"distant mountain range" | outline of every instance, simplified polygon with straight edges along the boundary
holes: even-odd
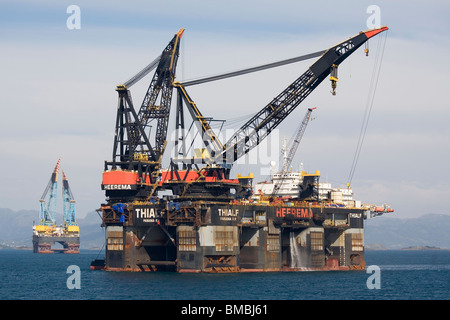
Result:
[[[413,218],[403,219],[384,216],[374,218],[365,221],[365,244],[367,249],[399,249],[413,247],[434,247],[450,249],[450,215],[438,214],[427,214],[417,218]],[[39,212],[36,210],[27,210],[15,211],[5,208],[0,208],[0,247],[32,247],[32,224],[39,219]],[[77,222],[80,227],[80,247],[83,249],[102,248],[104,244],[104,230],[101,226],[101,219],[96,212],[90,212],[82,219],[77,219]],[[55,217],[58,225],[62,220],[62,215]]]
[[[384,216],[374,218],[365,221],[365,244],[373,247],[380,246],[390,249],[399,249],[411,247],[434,247],[450,249],[450,215],[440,214],[428,214],[415,218],[411,218],[403,219]]]

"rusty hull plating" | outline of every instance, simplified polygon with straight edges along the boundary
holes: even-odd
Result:
[[[228,204],[210,201],[195,201],[175,202],[168,200],[159,200],[149,204],[124,204],[119,208],[106,205],[102,206],[103,221],[106,228],[106,249],[104,269],[112,271],[165,271],[188,272],[247,272],[337,270],[361,270],[365,269],[363,237],[363,222],[368,209],[364,208],[336,207],[325,203],[293,202],[286,204],[270,204],[259,201],[234,201]]]

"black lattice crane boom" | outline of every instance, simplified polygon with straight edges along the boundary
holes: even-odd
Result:
[[[126,85],[119,85],[116,90],[119,92],[119,103],[116,127],[116,132],[113,153],[113,162],[123,162],[122,169],[128,166],[135,160],[144,159],[155,163],[159,162],[165,148],[173,85],[179,52],[180,39],[185,29],[181,29],[172,39],[155,62],[157,62],[157,67],[138,112],[136,113],[131,97],[131,95]],[[150,141],[149,129],[152,122],[156,122],[155,126],[156,130],[154,141]],[[156,65],[154,62],[152,66]]]
[[[330,48],[297,79],[242,126],[224,145],[224,150],[215,156],[216,162],[232,163],[247,153],[254,148],[266,137],[327,77],[331,74],[330,78],[334,95],[337,79],[337,69],[340,64],[368,40],[379,33],[389,29],[386,27],[375,29],[360,33]]]
[[[110,197],[115,197],[119,200],[135,196],[146,198],[153,193],[156,188],[157,180],[156,172],[160,168],[162,157],[164,153],[167,139],[167,133],[174,79],[179,52],[180,42],[184,29],[181,29],[172,39],[163,51],[160,56],[135,76],[124,84],[116,87],[119,97],[116,121],[112,161],[106,161],[103,176],[102,186]],[[133,85],[156,67],[156,70],[138,112],[135,109],[128,86]]]
[[[337,67],[348,57],[372,37],[388,29],[387,26],[362,32],[326,50],[316,52],[286,60],[218,75],[175,84],[179,94],[179,105],[184,101],[202,136],[209,157],[202,160],[207,163],[226,164],[230,165],[254,148],[266,137],[329,75],[332,89],[332,95],[336,95],[336,87],[338,80]],[[244,124],[226,143],[222,143],[214,133],[205,117],[201,113],[196,105],[187,93],[185,87],[228,78],[309,59],[316,57],[320,57],[312,66],[282,92]],[[182,121],[178,120],[182,115],[181,110],[177,116],[177,127],[182,127]]]

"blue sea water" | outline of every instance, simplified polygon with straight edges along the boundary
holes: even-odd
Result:
[[[380,289],[369,289],[367,283],[372,274],[365,271],[344,272],[340,271],[312,272],[207,274],[149,273],[136,273],[93,271],[89,269],[90,262],[98,256],[98,252],[84,251],[77,255],[65,255],[61,254],[47,255],[34,254],[30,251],[14,250],[0,250],[0,300],[7,300],[139,300],[143,299],[150,300],[336,300],[448,300],[450,296],[450,251],[439,250],[433,251],[366,251],[367,266],[374,265],[380,267],[379,278]],[[80,288],[70,289],[66,283],[72,272],[67,268],[72,265],[78,266],[80,270]]]

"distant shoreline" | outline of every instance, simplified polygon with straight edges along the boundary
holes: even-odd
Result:
[[[33,249],[32,247],[24,246],[16,246],[18,247],[10,246],[1,246],[0,244],[0,251],[3,250],[15,250],[28,251],[32,251]],[[82,248],[79,250],[88,251],[97,251],[102,250],[102,249],[98,247],[95,247],[91,248]]]
[[[404,248],[400,249],[402,250],[450,250],[450,249],[446,248],[442,248],[433,246],[413,246]]]
[[[383,245],[379,244],[370,244],[365,246],[365,250],[368,251],[383,251],[390,250],[395,251],[393,250],[410,251],[429,251],[433,250],[438,251],[449,251],[450,249],[450,248],[442,248],[434,246],[412,246],[396,249],[389,248]]]

